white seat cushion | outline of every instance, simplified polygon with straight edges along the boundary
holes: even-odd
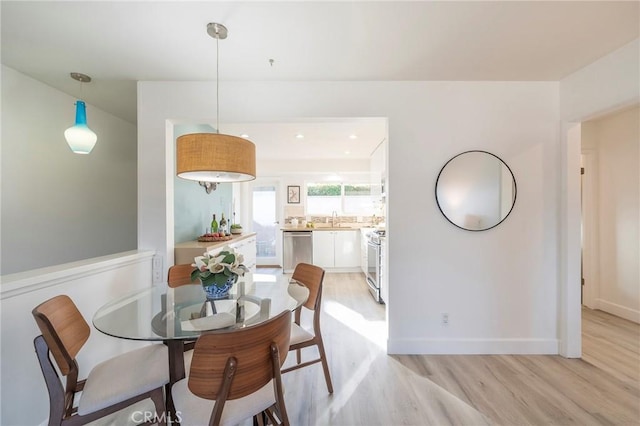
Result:
[[[85,415],[162,386],[169,382],[168,349],[164,344],[153,344],[112,358],[99,364],[89,373],[78,406],[78,414]]]
[[[291,331],[290,344],[291,345],[308,341],[314,338],[314,335],[309,332],[298,325],[294,323],[292,323]]]
[[[194,351],[192,348],[192,350],[186,351],[183,353],[184,359],[185,373],[187,377],[189,376],[190,368],[193,357]]]
[[[216,401],[201,398],[193,394],[188,388],[188,377],[175,383],[172,388],[172,395],[178,418],[182,426],[199,426],[208,424]],[[233,400],[226,401],[224,407],[220,423],[221,426],[228,425],[235,425],[263,411],[275,403],[274,386],[273,380],[272,380],[257,391],[245,397]]]

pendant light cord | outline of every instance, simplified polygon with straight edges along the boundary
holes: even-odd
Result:
[[[216,39],[216,133],[220,134],[219,129],[219,35]],[[217,29],[215,33],[218,33]]]

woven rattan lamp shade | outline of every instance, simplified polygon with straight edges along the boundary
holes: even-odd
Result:
[[[194,133],[178,137],[176,150],[177,164],[177,176],[189,180],[209,182],[241,182],[255,179],[256,173],[255,146],[251,141],[235,136],[212,133]]]

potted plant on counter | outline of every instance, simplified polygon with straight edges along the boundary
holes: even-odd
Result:
[[[233,224],[230,226],[230,230],[231,234],[241,234],[243,231],[243,229],[241,225],[239,224]]]

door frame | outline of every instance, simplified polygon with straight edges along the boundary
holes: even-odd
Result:
[[[598,192],[597,183],[597,151],[584,148],[581,153],[583,161],[584,172],[582,180],[582,255],[584,284],[583,305],[593,309],[598,309],[597,302],[599,295],[598,241],[597,214],[598,216],[597,203]]]
[[[248,186],[248,202],[250,215],[248,223],[250,224],[250,232],[256,232],[253,228],[253,191],[255,187],[273,185],[275,188],[276,201],[275,199],[276,231],[276,237],[275,248],[276,253],[275,257],[271,257],[267,258],[258,256],[256,262],[257,266],[264,266],[283,265],[282,242],[282,232],[279,231],[283,223],[283,210],[282,203],[283,195],[281,178],[257,178],[250,182]]]

